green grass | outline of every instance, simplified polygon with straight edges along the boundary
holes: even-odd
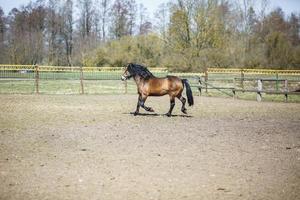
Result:
[[[81,87],[80,80],[39,80],[39,93],[44,94],[81,94]],[[120,94],[125,93],[125,82],[118,80],[83,80],[84,89],[84,93],[89,94]],[[36,92],[35,80],[8,80],[0,80],[0,94],[32,94]],[[127,81],[127,93],[132,93],[132,94],[136,93],[136,84],[132,81]]]
[[[35,81],[33,80],[1,80],[0,78],[0,93],[3,94],[13,94],[11,93],[20,94],[29,94],[34,93],[35,89]]]
[[[120,80],[85,80],[83,81],[83,85],[84,93],[87,94],[120,94],[125,93],[125,83]],[[79,80],[44,80],[40,81],[40,93],[45,94],[80,94],[81,92],[81,85]],[[136,91],[136,87],[132,87],[135,85],[129,84],[128,85],[128,93],[132,93]]]

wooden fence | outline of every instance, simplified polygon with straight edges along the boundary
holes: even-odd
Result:
[[[256,93],[258,102],[262,100],[262,93],[269,94],[275,94],[284,95],[287,102],[289,95],[296,95],[300,94],[287,86],[292,82],[300,83],[300,70],[279,70],[257,69],[207,68],[208,69],[201,73],[172,73],[168,72],[167,68],[150,68],[150,71],[159,76],[174,75],[190,79],[192,86],[198,90],[200,95],[204,89],[207,94],[209,90],[214,90],[233,97],[235,99],[238,93]],[[41,81],[46,80],[73,80],[78,81],[80,88],[80,93],[85,95],[85,81],[92,80],[120,80],[120,76],[125,69],[121,67],[76,67],[54,66],[22,65],[0,65],[0,80],[34,80],[34,93],[40,94],[40,89]],[[271,82],[275,82],[275,88],[271,90],[263,88]],[[246,88],[247,82],[252,82],[256,84],[255,88]],[[127,93],[128,89],[128,83],[124,81],[124,92]],[[283,89],[279,89],[279,85],[285,85]],[[230,82],[231,85],[224,84],[225,81]],[[221,86],[216,85],[216,82],[221,82]]]
[[[208,67],[207,72],[211,74],[214,73],[240,73],[242,77],[243,74],[269,74],[286,75],[294,75],[299,76],[300,74],[300,70],[281,70],[263,69],[248,69],[230,68],[209,68]]]
[[[27,65],[3,65],[3,63],[0,67],[0,80],[7,81],[30,80],[34,80],[34,93],[40,94],[41,81],[48,80],[72,80],[79,81],[80,89],[80,93],[83,94],[85,93],[85,81],[96,80],[120,80],[121,75],[124,71],[124,67],[76,67],[54,66],[49,66]],[[150,68],[150,71],[159,76],[165,76],[168,72],[166,68]],[[127,94],[127,80],[124,83],[124,90]]]
[[[284,95],[285,99],[285,102],[288,102],[288,97],[291,95],[300,95],[300,89],[290,91],[288,87],[288,82],[290,82],[286,79],[251,79],[257,83],[257,87],[253,89],[247,89],[239,88],[235,86],[231,87],[223,87],[215,86],[212,84],[208,83],[205,79],[203,81],[203,77],[194,77],[195,80],[197,80],[192,86],[192,87],[197,88],[199,92],[199,96],[203,95],[202,94],[202,90],[205,90],[205,93],[208,93],[208,90],[216,90],[226,95],[233,97],[233,99],[237,98],[237,94],[238,92],[245,93],[256,93],[256,99],[258,102],[262,101],[262,94],[269,94]],[[276,89],[271,90],[263,89],[263,83],[266,82],[284,82],[285,88],[284,86],[284,90],[280,90]],[[234,78],[234,83],[236,79]]]
[[[193,86],[199,88],[200,96],[204,88],[206,93],[210,90],[217,90],[229,96],[236,98],[237,96],[237,92],[247,93],[256,93],[256,101],[262,101],[262,94],[271,94],[284,95],[286,103],[288,100],[288,95],[300,95],[300,70],[279,70],[257,69],[238,69],[216,68],[208,68],[202,77],[198,77],[199,84]],[[212,83],[214,79],[209,77],[214,74],[223,74],[232,75],[228,78],[232,80],[232,87],[220,86],[216,86]],[[250,82],[249,81],[256,82],[256,88],[246,89],[245,86],[245,82]],[[264,84],[271,82],[275,82],[275,88],[269,89],[264,89]],[[290,90],[288,86],[290,82],[298,83],[298,88],[294,88]],[[279,89],[279,84],[284,85],[284,89]],[[238,88],[237,83],[240,83]],[[279,78],[283,76],[285,78]],[[224,80],[223,78],[218,80]]]

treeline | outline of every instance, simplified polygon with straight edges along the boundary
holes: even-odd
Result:
[[[147,9],[141,4],[137,4],[135,0],[38,0],[22,7],[12,9],[6,16],[0,6],[0,63],[78,66],[121,66],[129,62],[137,62],[152,67],[166,67],[174,71],[200,71],[208,67],[238,67],[284,69],[300,69],[300,13],[292,13],[288,16],[279,8],[267,13],[267,0],[258,1],[252,0],[177,0],[161,5],[155,14],[155,19],[150,19]],[[259,2],[259,6],[254,2]]]

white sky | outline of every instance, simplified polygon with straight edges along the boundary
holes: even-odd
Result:
[[[269,8],[271,10],[277,7],[281,7],[286,14],[288,14],[292,12],[295,12],[300,13],[300,0],[269,0],[270,3]],[[0,5],[3,9],[6,15],[7,15],[10,10],[15,7],[19,8],[20,6],[25,4],[25,5],[31,1],[29,0],[0,0]],[[161,3],[165,3],[169,1],[170,0],[136,0],[137,4],[142,3],[147,9],[151,17],[153,14]],[[260,3],[260,0],[254,0],[258,3]]]

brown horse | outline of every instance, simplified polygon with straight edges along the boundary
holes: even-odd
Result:
[[[175,76],[169,76],[162,78],[158,78],[153,75],[148,69],[141,65],[129,63],[127,66],[124,73],[121,78],[124,81],[133,77],[134,80],[137,86],[138,93],[139,95],[136,110],[134,113],[136,116],[139,112],[139,108],[141,107],[150,112],[154,112],[154,110],[150,107],[145,106],[145,102],[148,96],[162,96],[168,94],[170,97],[170,108],[166,115],[170,117],[173,109],[175,105],[175,97],[177,97],[182,103],[181,111],[185,114],[187,114],[185,106],[186,100],[182,95],[183,90],[185,85],[186,89],[186,93],[188,101],[189,106],[192,106],[194,104],[192,92],[190,85],[186,79],[181,79]]]

